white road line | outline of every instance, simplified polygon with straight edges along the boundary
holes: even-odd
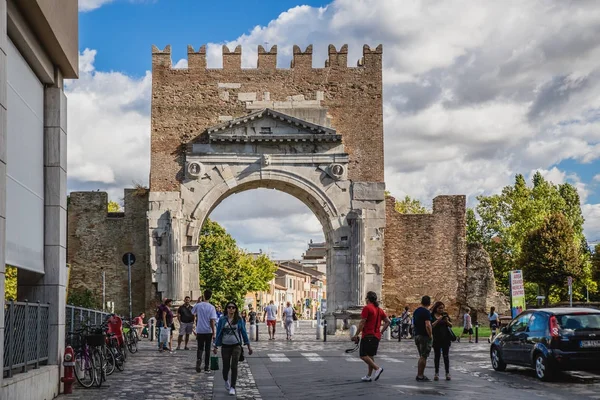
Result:
[[[345,357],[346,361],[351,362],[362,362],[362,360],[360,358],[356,357],[347,356]]]
[[[268,354],[268,356],[272,362],[290,362],[290,359],[285,356],[285,354],[281,353],[271,353],[273,354]]]
[[[326,361],[316,353],[301,353],[301,355],[305,357],[310,362],[317,362]]]
[[[384,361],[394,363],[404,363],[404,361],[403,360],[399,360],[388,356],[386,355],[382,355],[384,356],[375,357]]]

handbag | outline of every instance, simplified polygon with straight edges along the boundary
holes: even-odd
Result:
[[[453,331],[452,328],[448,326],[447,328],[448,330],[449,337],[452,343],[457,341],[457,337]]]
[[[241,349],[241,353],[238,360],[241,362],[245,361],[244,350],[242,343],[235,332],[228,318],[227,321],[234,334],[235,337],[239,344]]]
[[[168,343],[169,341],[170,336],[171,332],[171,328],[167,327],[162,327],[160,328],[159,337],[159,342],[162,343]]]
[[[295,310],[293,310],[292,315],[292,317],[293,321],[297,321],[298,319],[297,315],[296,314]]]
[[[211,355],[210,362],[210,369],[214,371],[215,370],[219,370],[219,364],[218,359],[219,359],[217,355]]]

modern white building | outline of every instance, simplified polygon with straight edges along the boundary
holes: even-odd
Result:
[[[18,302],[7,303],[2,295],[0,302],[0,358],[3,362],[3,372],[0,376],[0,399],[51,399],[59,394],[61,368],[65,339],[65,305],[67,273],[66,260],[66,204],[67,134],[66,99],[63,89],[63,80],[78,77],[78,0],[0,0],[0,289],[4,296],[6,264],[18,267]]]

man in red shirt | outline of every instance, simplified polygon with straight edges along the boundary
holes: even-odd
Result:
[[[374,361],[374,357],[377,353],[378,346],[383,332],[388,328],[391,322],[383,310],[379,307],[379,303],[375,292],[369,291],[366,296],[367,305],[363,309],[361,313],[361,320],[356,334],[353,340],[358,340],[358,336],[362,334],[359,351],[360,358],[368,365],[368,373],[365,377],[361,378],[362,381],[369,382],[378,380],[384,369],[376,365]],[[380,326],[382,321],[384,322],[383,327]]]

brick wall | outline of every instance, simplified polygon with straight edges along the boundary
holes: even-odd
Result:
[[[152,191],[178,191],[182,174],[184,145],[192,140],[204,140],[199,136],[207,128],[220,123],[219,117],[238,117],[248,113],[246,99],[256,97],[257,101],[281,101],[280,108],[295,107],[288,97],[302,95],[306,100],[319,102],[327,111],[334,127],[343,137],[346,152],[350,154],[349,178],[354,181],[384,182],[383,139],[382,80],[382,48],[372,49],[367,46],[363,49],[363,57],[357,67],[347,67],[347,45],[338,50],[333,46],[329,46],[329,58],[324,68],[312,68],[312,45],[303,52],[295,45],[291,69],[275,69],[277,48],[272,48],[269,53],[260,47],[258,54],[258,67],[254,69],[241,69],[241,46],[232,51],[223,47],[223,69],[206,69],[206,47],[197,52],[190,46],[188,50],[188,69],[171,69],[171,49],[168,45],[162,52],[153,46],[152,63],[152,75],[151,166],[150,185]],[[323,100],[317,98],[317,92],[323,92]]]
[[[132,268],[132,306],[134,315],[152,309],[154,296],[147,256],[148,252],[147,225],[146,213],[148,208],[148,190],[125,189],[124,213],[107,213],[108,196],[106,192],[71,192],[68,210],[68,235],[67,262],[71,264],[69,290],[81,288],[92,290],[99,304],[102,302],[102,269],[106,275],[106,301],[113,301],[115,305],[115,312],[125,315],[129,314],[127,268],[122,261],[123,253],[132,252],[136,257],[136,261]]]
[[[391,197],[386,198],[386,227],[384,239],[385,251],[383,286],[383,302],[388,312],[399,314],[407,304],[412,310],[419,305],[422,295],[430,295],[433,301],[440,300],[445,302],[454,316],[458,313],[457,306],[464,303],[464,291],[466,275],[465,196],[437,196],[433,202],[433,214],[401,214],[394,210],[395,199]]]

